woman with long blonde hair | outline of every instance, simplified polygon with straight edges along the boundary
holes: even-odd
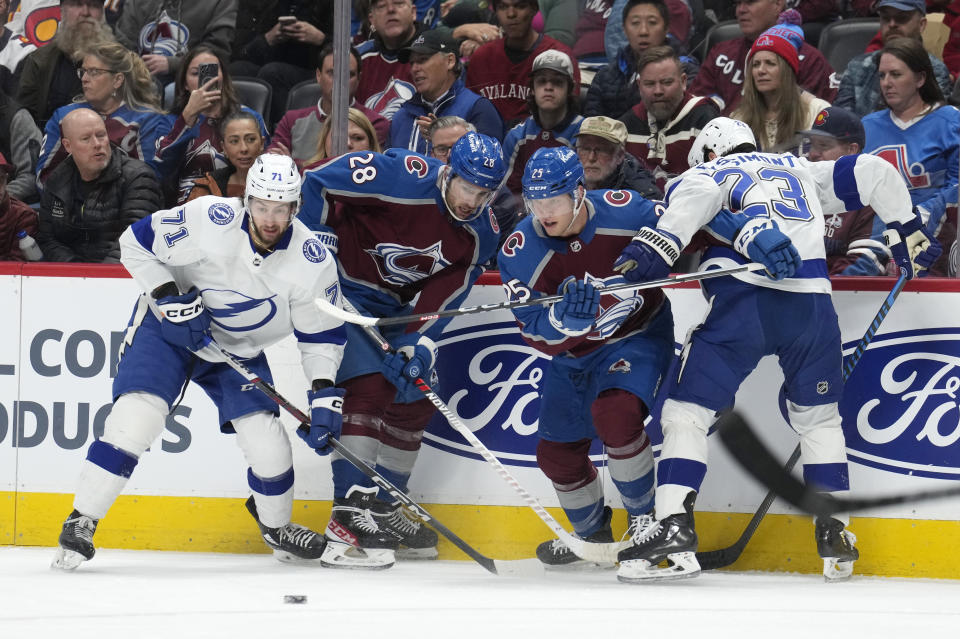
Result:
[[[793,152],[799,154],[801,141],[798,132],[810,129],[817,114],[831,104],[805,91],[797,82],[799,59],[797,44],[803,41],[803,33],[795,25],[779,24],[761,34],[752,46],[747,58],[743,97],[732,117],[748,124],[753,131],[761,150],[767,152]]]
[[[118,43],[98,41],[84,49],[78,73],[83,93],[75,98],[72,103],[57,109],[46,125],[44,143],[38,162],[38,175],[43,183],[50,172],[68,156],[60,143],[60,123],[68,112],[81,107],[94,110],[104,118],[110,142],[132,158],[147,162],[159,174],[155,154],[156,141],[170,130],[174,119],[161,112],[159,101],[151,76],[141,58]]]
[[[346,152],[361,151],[366,151],[382,152],[374,127],[364,113],[354,108],[349,108],[348,115],[347,146]],[[333,157],[331,132],[333,124],[332,118],[328,116],[322,126],[318,139],[317,153],[305,163],[304,170],[315,168]]]

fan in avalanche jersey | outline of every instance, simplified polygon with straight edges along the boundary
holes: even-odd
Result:
[[[72,569],[95,554],[92,537],[98,523],[121,492],[142,455],[164,430],[166,419],[188,381],[194,380],[217,405],[222,432],[234,432],[249,465],[247,476],[253,495],[246,505],[257,518],[264,538],[280,558],[318,559],[325,551],[324,537],[291,522],[294,475],[291,446],[274,403],[261,392],[245,392],[248,381],[224,363],[200,359],[211,336],[265,380],[272,379],[263,348],[294,333],[307,379],[313,380],[308,396],[313,412],[309,432],[297,431],[320,455],[329,452],[327,437],[339,435],[343,390],[333,387],[346,336],[341,323],[320,312],[313,301],[319,296],[340,305],[336,265],[326,248],[294,217],[299,209],[301,179],[293,160],[283,155],[260,155],[248,173],[244,199],[204,196],[176,209],[159,211],[131,225],[120,238],[122,262],[143,290],[126,330],[113,391],[114,401],[101,438],[91,444],[81,472],[73,510],[63,526],[54,567]]]
[[[337,254],[344,294],[358,312],[382,318],[459,307],[485,266],[496,254],[499,229],[488,203],[503,181],[505,170],[500,144],[487,136],[470,131],[453,145],[448,165],[405,150],[393,149],[385,153],[359,152],[343,155],[305,175],[303,222]],[[405,490],[419,450],[423,433],[435,409],[413,382],[419,376],[435,385],[435,344],[448,320],[435,320],[382,331],[394,348],[408,350],[410,361],[397,354],[384,356],[360,328],[348,324],[347,348],[337,381],[345,390],[343,443],[401,490]],[[327,532],[328,546],[334,545],[349,555],[355,547],[380,549],[390,560],[370,568],[385,568],[393,564],[393,551],[400,547],[402,558],[435,558],[437,534],[408,517],[398,503],[388,503],[375,499],[376,489],[367,477],[335,453],[333,458],[334,506]]]
[[[707,432],[717,413],[732,406],[737,389],[763,356],[777,354],[785,377],[785,392],[790,423],[800,436],[805,481],[828,493],[849,490],[845,446],[838,406],[843,387],[840,333],[830,294],[823,239],[824,215],[871,206],[887,225],[887,243],[898,266],[911,276],[932,264],[941,251],[913,209],[906,187],[889,164],[870,155],[845,156],[835,161],[812,162],[791,156],[757,153],[752,131],[743,122],[720,117],[705,125],[690,151],[690,169],[668,184],[666,210],[655,227],[642,228],[614,265],[632,282],[663,278],[681,249],[705,223],[732,241],[732,246],[713,246],[704,256],[703,269],[745,262],[745,256],[764,264],[775,279],[752,273],[714,278],[702,284],[711,307],[706,318],[687,339],[677,377],[662,410],[664,442],[657,471],[656,522],[635,536],[635,544],[620,553],[619,579],[628,582],[688,577],[699,574],[692,506],[706,472]],[[846,516],[817,518],[815,533],[827,580],[849,578],[858,555]],[[669,567],[656,567],[666,558]],[[726,209],[726,220],[717,214]]]
[[[577,535],[592,542],[612,542],[611,508],[605,505],[602,482],[588,455],[592,441],[599,437],[608,452],[610,474],[629,516],[631,530],[652,520],[654,485],[652,446],[643,428],[656,392],[673,355],[673,322],[669,303],[661,289],[603,294],[602,286],[624,282],[611,268],[610,257],[625,248],[638,222],[655,226],[659,208],[631,190],[584,190],[584,171],[575,151],[564,147],[538,149],[527,163],[522,178],[523,197],[529,213],[505,241],[498,261],[506,291],[511,301],[561,293],[563,300],[550,306],[533,306],[514,309],[525,342],[551,357],[545,371],[540,400],[537,457],[539,467],[552,482],[560,502]],[[580,561],[559,539],[544,542],[537,549],[537,557],[548,566],[571,565]]]

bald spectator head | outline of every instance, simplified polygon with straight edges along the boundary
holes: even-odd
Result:
[[[779,16],[785,9],[786,0],[736,0],[736,18],[742,34],[750,40],[755,40],[762,32],[775,25]]]
[[[78,108],[68,113],[61,122],[62,138],[63,147],[72,157],[83,180],[88,182],[97,178],[109,164],[111,156],[110,144],[103,118],[93,110],[85,108]]]
[[[881,22],[881,37],[884,44],[893,39],[900,37],[906,37],[919,40],[926,25],[926,5],[925,0],[880,0],[874,5]]]

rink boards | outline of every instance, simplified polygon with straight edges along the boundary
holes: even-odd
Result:
[[[101,430],[112,398],[110,389],[122,332],[139,291],[120,267],[1,264],[0,303],[4,340],[0,341],[0,544],[49,546],[55,544],[87,446]],[[953,318],[960,317],[960,283],[930,280],[909,283],[852,376],[841,404],[855,495],[900,493],[943,486],[960,476],[960,373],[960,332]],[[193,385],[168,420],[166,433],[141,460],[124,494],[98,528],[97,544],[107,547],[264,553],[264,546],[242,504],[248,493],[245,462],[230,436],[220,435],[213,405]],[[529,491],[563,521],[551,485],[535,466],[537,395],[544,358],[522,342],[508,312],[463,316],[450,324],[441,343],[440,395]],[[410,487],[412,496],[439,520],[485,554],[499,558],[528,557],[551,533],[506,483],[439,417],[432,422]],[[861,540],[858,573],[960,578],[955,545],[960,536],[960,499],[889,508],[855,517],[851,527]],[[696,509],[702,551],[729,545],[736,539],[765,493],[737,468],[719,443],[711,437],[710,466]],[[776,502],[736,568],[819,572],[810,520]],[[738,406],[784,460],[796,446],[796,438],[779,413],[777,397],[782,377],[774,359],[768,357],[740,389]],[[292,434],[296,480],[295,521],[320,529],[326,524],[332,493],[328,458],[318,457]],[[863,278],[836,282],[834,292],[846,353],[852,352],[894,280]],[[278,387],[290,400],[305,406],[305,385],[295,344],[290,340],[267,350]],[[678,346],[707,307],[697,287],[670,289]],[[497,274],[487,274],[468,301],[487,302],[503,300]],[[605,478],[610,505],[620,506],[597,447],[593,452]],[[464,558],[454,547],[442,542],[441,557]],[[660,429],[654,421],[647,428],[659,451]],[[616,511],[615,533],[625,529],[623,510]]]

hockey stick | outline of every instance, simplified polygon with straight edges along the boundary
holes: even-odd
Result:
[[[543,575],[544,569],[537,559],[512,560],[498,560],[487,557],[475,549],[428,513],[425,509],[396,487],[338,441],[331,437],[328,441],[336,451],[395,499],[442,535],[471,558],[493,574],[524,576]],[[300,422],[299,428],[309,427],[310,419],[294,405],[284,398],[272,385],[265,381],[231,354],[211,340],[200,352],[210,357],[212,361],[222,361],[232,368]]]
[[[602,563],[616,563],[618,553],[624,544],[620,542],[606,543],[594,543],[585,541],[567,532],[544,508],[509,472],[497,458],[455,414],[422,378],[417,378],[415,382],[418,388],[424,395],[443,415],[452,427],[464,437],[471,445],[521,497],[524,501],[576,556],[588,561]],[[364,325],[363,329],[371,339],[375,341],[384,352],[396,352],[374,327]]]
[[[722,416],[718,422],[719,436],[724,445],[743,468],[758,481],[778,496],[797,508],[817,516],[829,516],[838,512],[850,512],[895,505],[931,500],[960,495],[960,485],[942,489],[881,497],[853,499],[839,498],[818,491],[814,488],[805,484],[787,471],[759,439],[741,415],[733,411]]]
[[[436,311],[426,314],[377,318],[365,316],[345,310],[331,304],[324,298],[316,298],[316,303],[322,311],[342,321],[362,326],[385,326],[427,321],[435,319],[501,310],[510,310],[517,308],[555,303],[563,299],[563,295],[550,295],[526,300],[508,301]],[[738,266],[685,274],[647,282],[617,284],[600,288],[603,293],[625,290],[640,290],[663,287],[686,282],[693,282],[723,276],[760,270],[764,268],[760,263],[746,263]]]
[[[769,491],[740,536],[734,544],[725,548],[697,553],[697,559],[703,570],[711,570],[725,567],[734,563],[739,557],[757,529],[761,521],[778,495],[774,490]],[[850,358],[844,365],[843,376],[846,381],[874,337],[881,324],[906,283],[906,272],[901,269],[901,274],[875,316]],[[782,469],[789,474],[799,459],[801,452],[799,443]]]

